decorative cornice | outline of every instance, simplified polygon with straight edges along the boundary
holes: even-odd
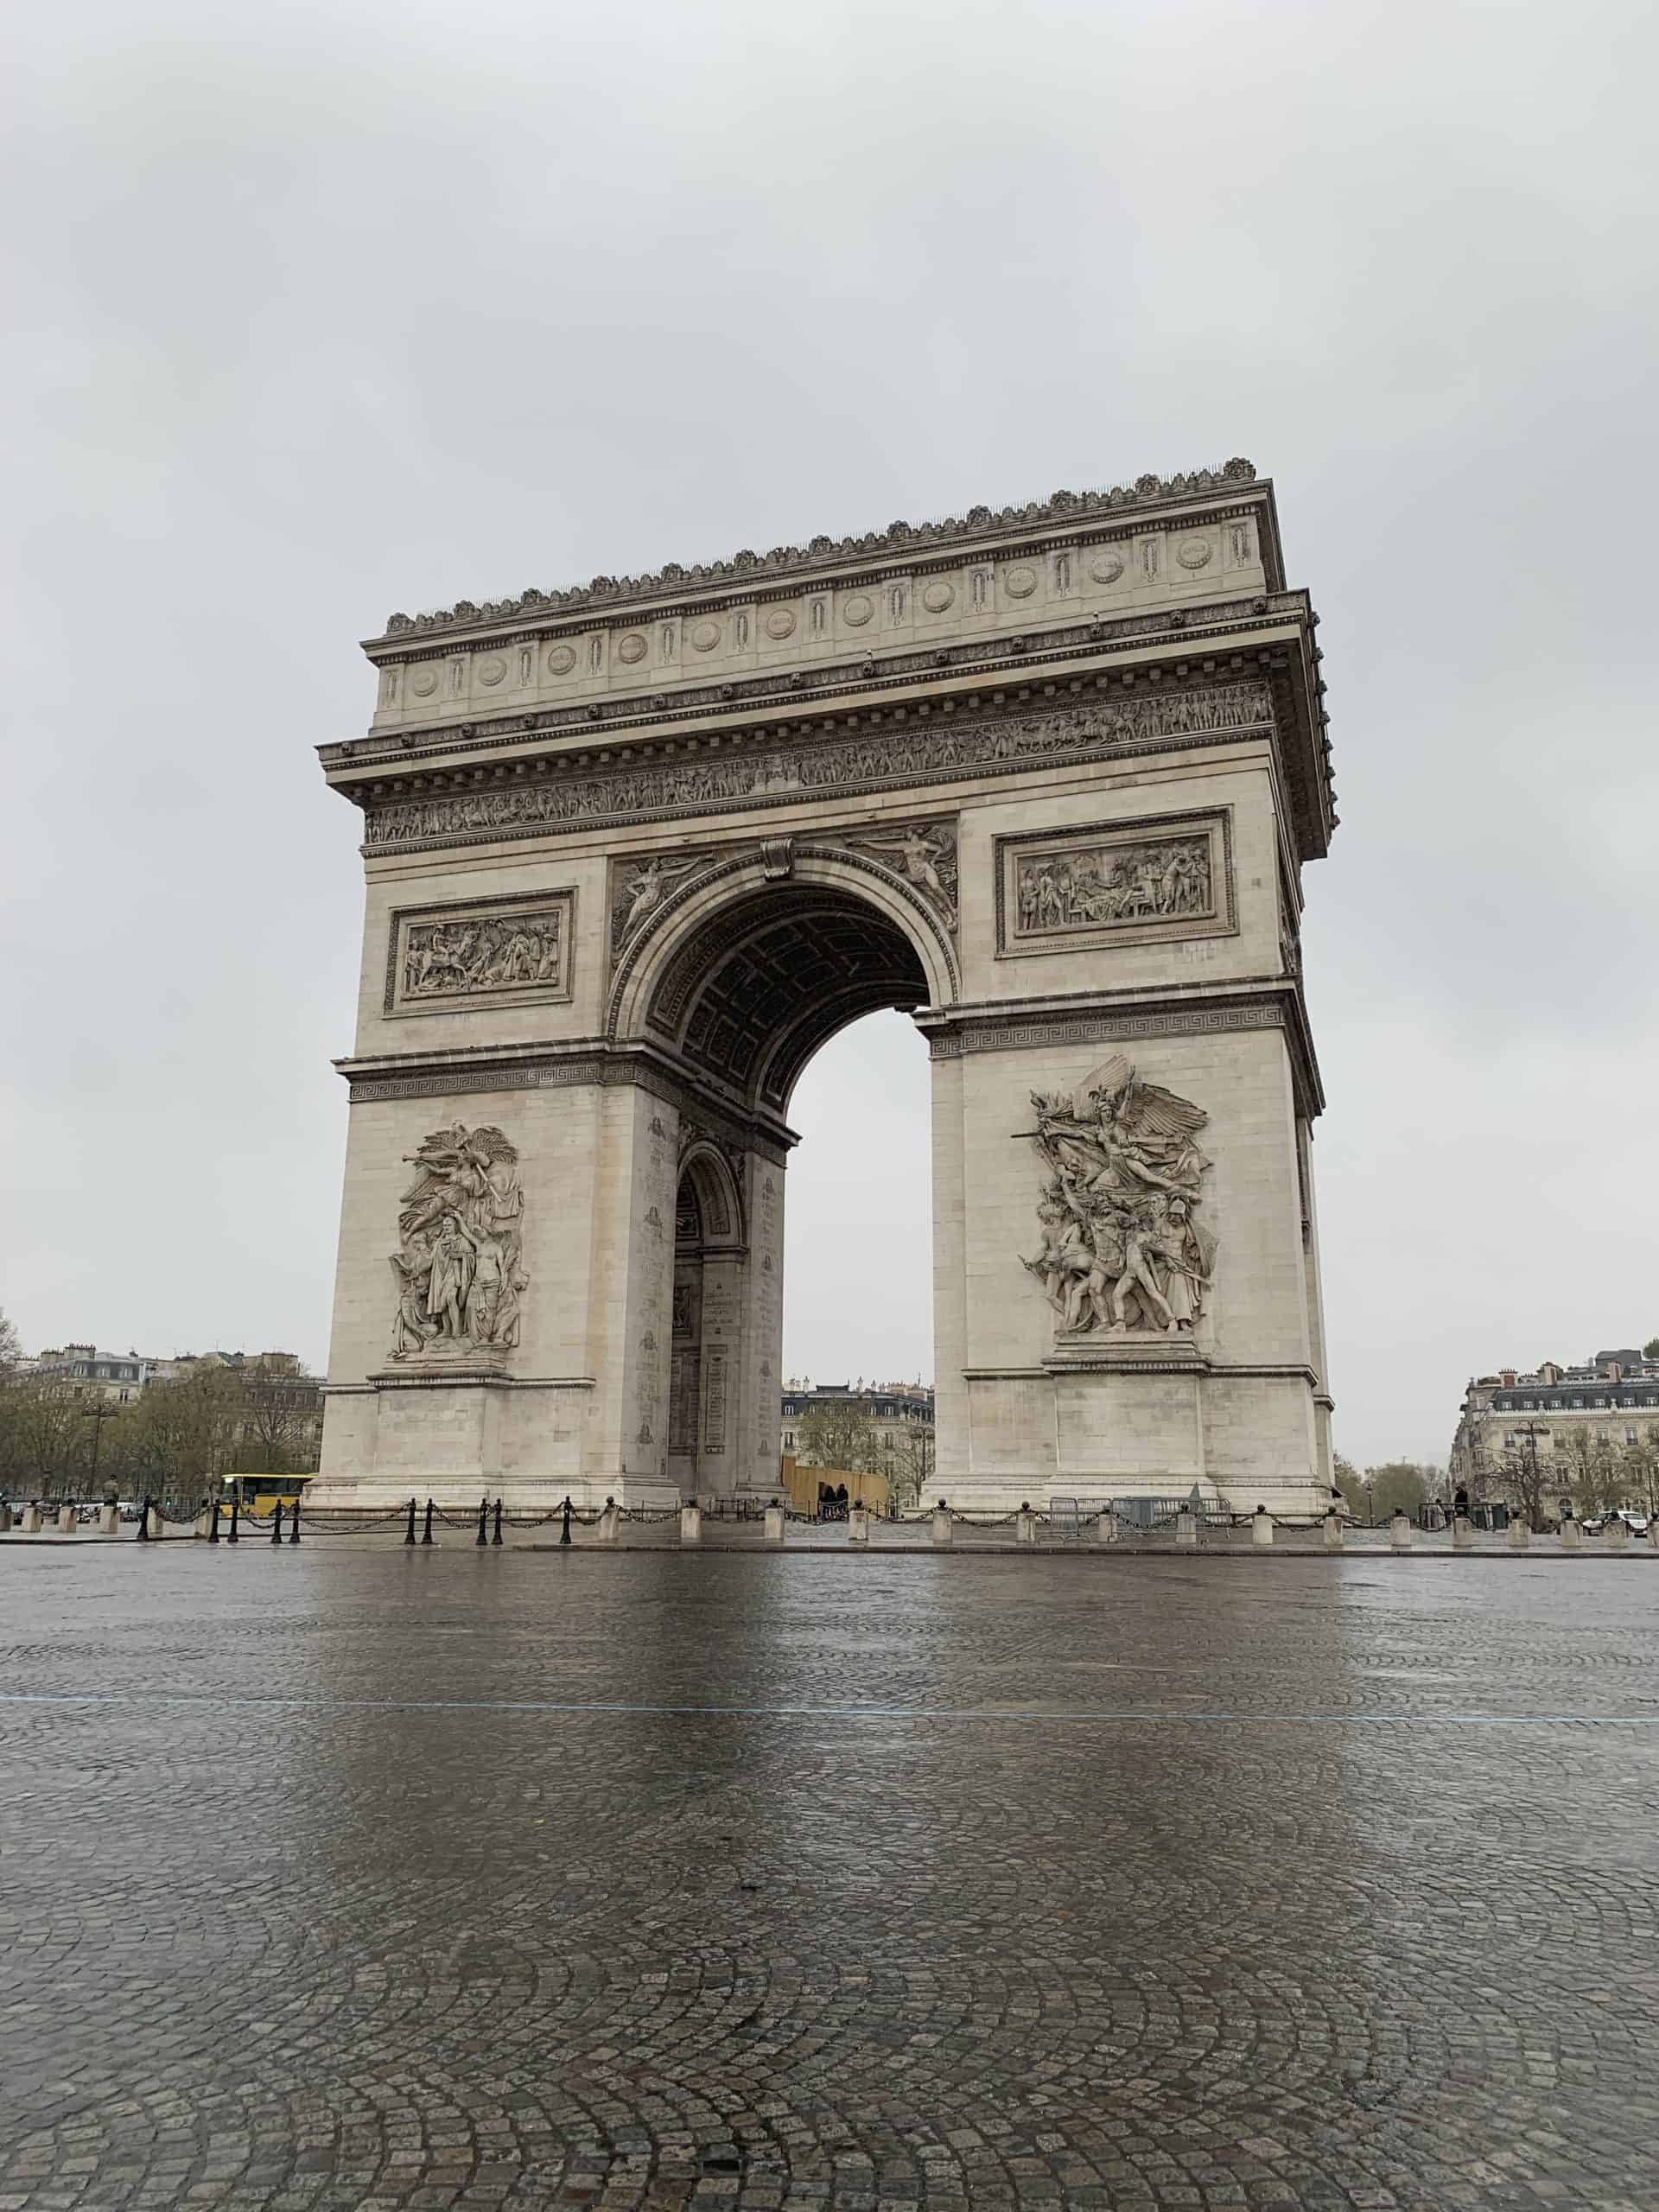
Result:
[[[727,560],[685,567],[675,563],[639,577],[597,575],[586,585],[549,592],[532,588],[514,597],[491,602],[459,601],[452,607],[411,616],[400,611],[387,617],[385,637],[469,629],[487,623],[638,600],[706,583],[746,582],[886,550],[904,552],[1103,513],[1151,508],[1161,504],[1248,486],[1257,480],[1254,464],[1240,457],[1219,466],[1165,478],[1145,474],[1132,486],[1082,492],[1057,491],[1046,500],[995,510],[979,505],[963,516],[917,525],[897,520],[885,531],[841,538],[817,536],[805,546],[779,546],[763,556],[746,548]]]
[[[1265,622],[1284,627],[1274,647],[1281,656],[1316,623],[1307,593],[1277,589],[1156,612],[1065,621],[897,652],[853,653],[840,662],[647,692],[620,692],[605,697],[486,717],[473,710],[464,720],[368,734],[318,747],[324,770],[347,797],[359,798],[364,771],[376,768],[404,774],[429,758],[494,749],[511,740],[584,740],[590,747],[642,740],[645,753],[696,748],[709,717],[762,711],[815,714],[842,699],[950,679],[1028,677],[1039,664],[1098,657],[1101,649],[1185,649],[1195,660],[1210,656],[1239,630],[1258,636]],[[715,742],[737,741],[728,722]],[[696,729],[669,734],[689,721]]]

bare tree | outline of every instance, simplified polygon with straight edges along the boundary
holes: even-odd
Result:
[[[318,1459],[320,1394],[316,1385],[299,1372],[257,1367],[240,1370],[241,1427],[235,1462],[237,1471],[283,1474],[314,1471]]]
[[[798,1423],[798,1458],[803,1465],[848,1472],[879,1472],[884,1464],[879,1433],[874,1417],[857,1402],[832,1402],[809,1406]]]
[[[891,1453],[886,1455],[891,1498],[894,1506],[901,1508],[919,1503],[925,1486],[932,1479],[935,1465],[935,1439],[931,1427],[919,1423],[906,1424],[896,1439]]]
[[[1501,1463],[1501,1477],[1505,1493],[1530,1529],[1541,1531],[1546,1522],[1545,1502],[1558,1486],[1552,1484],[1548,1462],[1541,1462],[1535,1451],[1517,1449],[1505,1454]]]
[[[173,1499],[194,1500],[213,1488],[232,1467],[242,1431],[244,1408],[240,1377],[232,1368],[215,1363],[204,1363],[188,1376],[153,1383],[120,1417],[105,1445],[111,1467],[124,1470],[134,1485]]]
[[[1581,1517],[1598,1516],[1624,1503],[1625,1471],[1621,1459],[1605,1432],[1585,1425],[1561,1428],[1557,1436],[1557,1459],[1567,1479],[1576,1513]]]
[[[85,1402],[80,1393],[59,1378],[14,1373],[0,1388],[0,1471],[9,1492],[48,1497],[73,1493],[78,1489],[80,1462],[87,1446],[87,1427],[80,1417]]]

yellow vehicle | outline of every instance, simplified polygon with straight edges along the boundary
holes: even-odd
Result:
[[[234,1496],[242,1509],[262,1516],[270,1514],[279,1502],[285,1510],[300,1503],[305,1487],[314,1478],[310,1474],[246,1473],[236,1476],[226,1484],[222,1503],[227,1509]]]

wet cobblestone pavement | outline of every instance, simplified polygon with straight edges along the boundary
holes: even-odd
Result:
[[[1659,1562],[1548,1560],[907,1558],[420,1550],[327,1539],[291,1551],[187,1545],[0,1549],[0,2209],[589,2206],[900,2212],[903,2207],[1659,2207]]]

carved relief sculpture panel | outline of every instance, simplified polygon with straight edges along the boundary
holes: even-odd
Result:
[[[1053,1308],[1059,1341],[1147,1333],[1190,1337],[1210,1294],[1217,1248],[1215,1236],[1200,1218],[1203,1177],[1210,1164],[1196,1139],[1208,1117],[1204,1109],[1140,1078],[1131,1063],[1116,1054],[1089,1076],[1073,1094],[1033,1092],[1037,1127],[1020,1132],[1034,1144],[1046,1173],[1037,1211],[1043,1240],[1036,1256],[1021,1259]]]
[[[957,832],[954,818],[918,824],[902,823],[864,835],[851,834],[840,840],[849,849],[868,855],[897,872],[936,912],[953,933],[958,924]]]
[[[563,1001],[570,999],[575,892],[564,891],[460,905],[396,911],[391,917],[384,1011],[389,1015],[458,1012],[531,1001]]]
[[[1031,833],[997,839],[997,953],[1002,957],[1082,950],[1116,942],[1141,943],[1171,935],[1190,938],[1229,934],[1236,930],[1230,810],[1162,817],[1069,831]]]
[[[417,1153],[404,1159],[416,1171],[399,1205],[399,1250],[390,1257],[397,1299],[391,1357],[398,1362],[488,1358],[518,1346],[521,1296],[529,1283],[521,1264],[524,1200],[516,1149],[498,1127],[472,1128],[461,1122],[429,1135]]]
[[[627,859],[611,863],[609,944],[613,963],[677,891],[706,867],[723,855],[717,850],[680,850]]]

